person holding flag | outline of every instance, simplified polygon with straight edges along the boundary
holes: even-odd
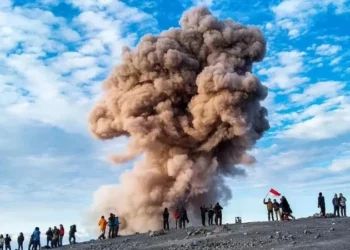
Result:
[[[266,203],[266,199],[269,194],[274,196],[278,196],[277,197],[281,195],[281,194],[274,189],[271,188],[269,192],[267,194],[263,201],[263,203],[267,206],[268,216],[268,220],[270,221],[272,217],[272,221],[274,221],[274,215],[273,213],[274,205],[271,200],[270,197]],[[277,219],[278,221],[278,217],[276,213]]]

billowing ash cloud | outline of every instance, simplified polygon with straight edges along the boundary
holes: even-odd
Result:
[[[231,20],[220,21],[210,13],[208,9],[201,7],[191,9],[184,14],[180,22],[182,28],[173,28],[163,32],[158,36],[148,35],[142,38],[135,50],[124,48],[122,63],[115,68],[104,84],[104,96],[91,113],[89,120],[92,133],[99,139],[106,140],[125,135],[130,136],[130,142],[126,154],[111,157],[113,162],[119,163],[128,161],[143,153],[145,158],[136,164],[132,170],[122,175],[118,186],[102,188],[96,192],[92,212],[95,220],[102,214],[116,213],[121,219],[121,228],[123,233],[143,232],[150,229],[154,230],[161,227],[161,214],[164,207],[172,208],[186,201],[188,207],[198,210],[199,204],[208,204],[231,199],[230,189],[224,184],[223,177],[236,175],[238,170],[233,165],[253,163],[254,159],[246,154],[269,127],[266,117],[268,111],[259,104],[267,95],[267,88],[261,84],[258,78],[251,73],[253,62],[261,61],[265,55],[266,43],[261,32],[257,28],[243,26]]]

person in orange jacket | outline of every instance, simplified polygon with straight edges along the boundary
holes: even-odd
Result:
[[[99,221],[98,226],[100,227],[101,235],[97,238],[100,239],[104,239],[106,238],[105,235],[106,228],[107,224],[107,222],[104,217],[103,215]]]
[[[178,207],[177,207],[175,211],[174,212],[174,217],[176,224],[176,229],[177,229],[180,216],[180,211]]]

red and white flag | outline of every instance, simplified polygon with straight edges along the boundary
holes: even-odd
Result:
[[[277,191],[271,188],[272,189],[268,192],[272,195],[277,196],[281,196],[281,194]]]

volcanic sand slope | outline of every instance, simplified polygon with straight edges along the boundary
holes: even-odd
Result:
[[[189,228],[185,230],[172,230],[164,235],[150,237],[149,234],[141,234],[129,236],[123,236],[116,239],[88,242],[62,248],[78,250],[82,249],[101,250],[124,249],[151,249],[157,250],[166,249],[170,250],[181,249],[281,249],[316,249],[321,250],[344,249],[350,249],[350,220],[346,218],[333,218],[331,219],[301,219],[296,221],[284,222],[267,222],[227,225],[218,229],[214,226],[197,228]]]

